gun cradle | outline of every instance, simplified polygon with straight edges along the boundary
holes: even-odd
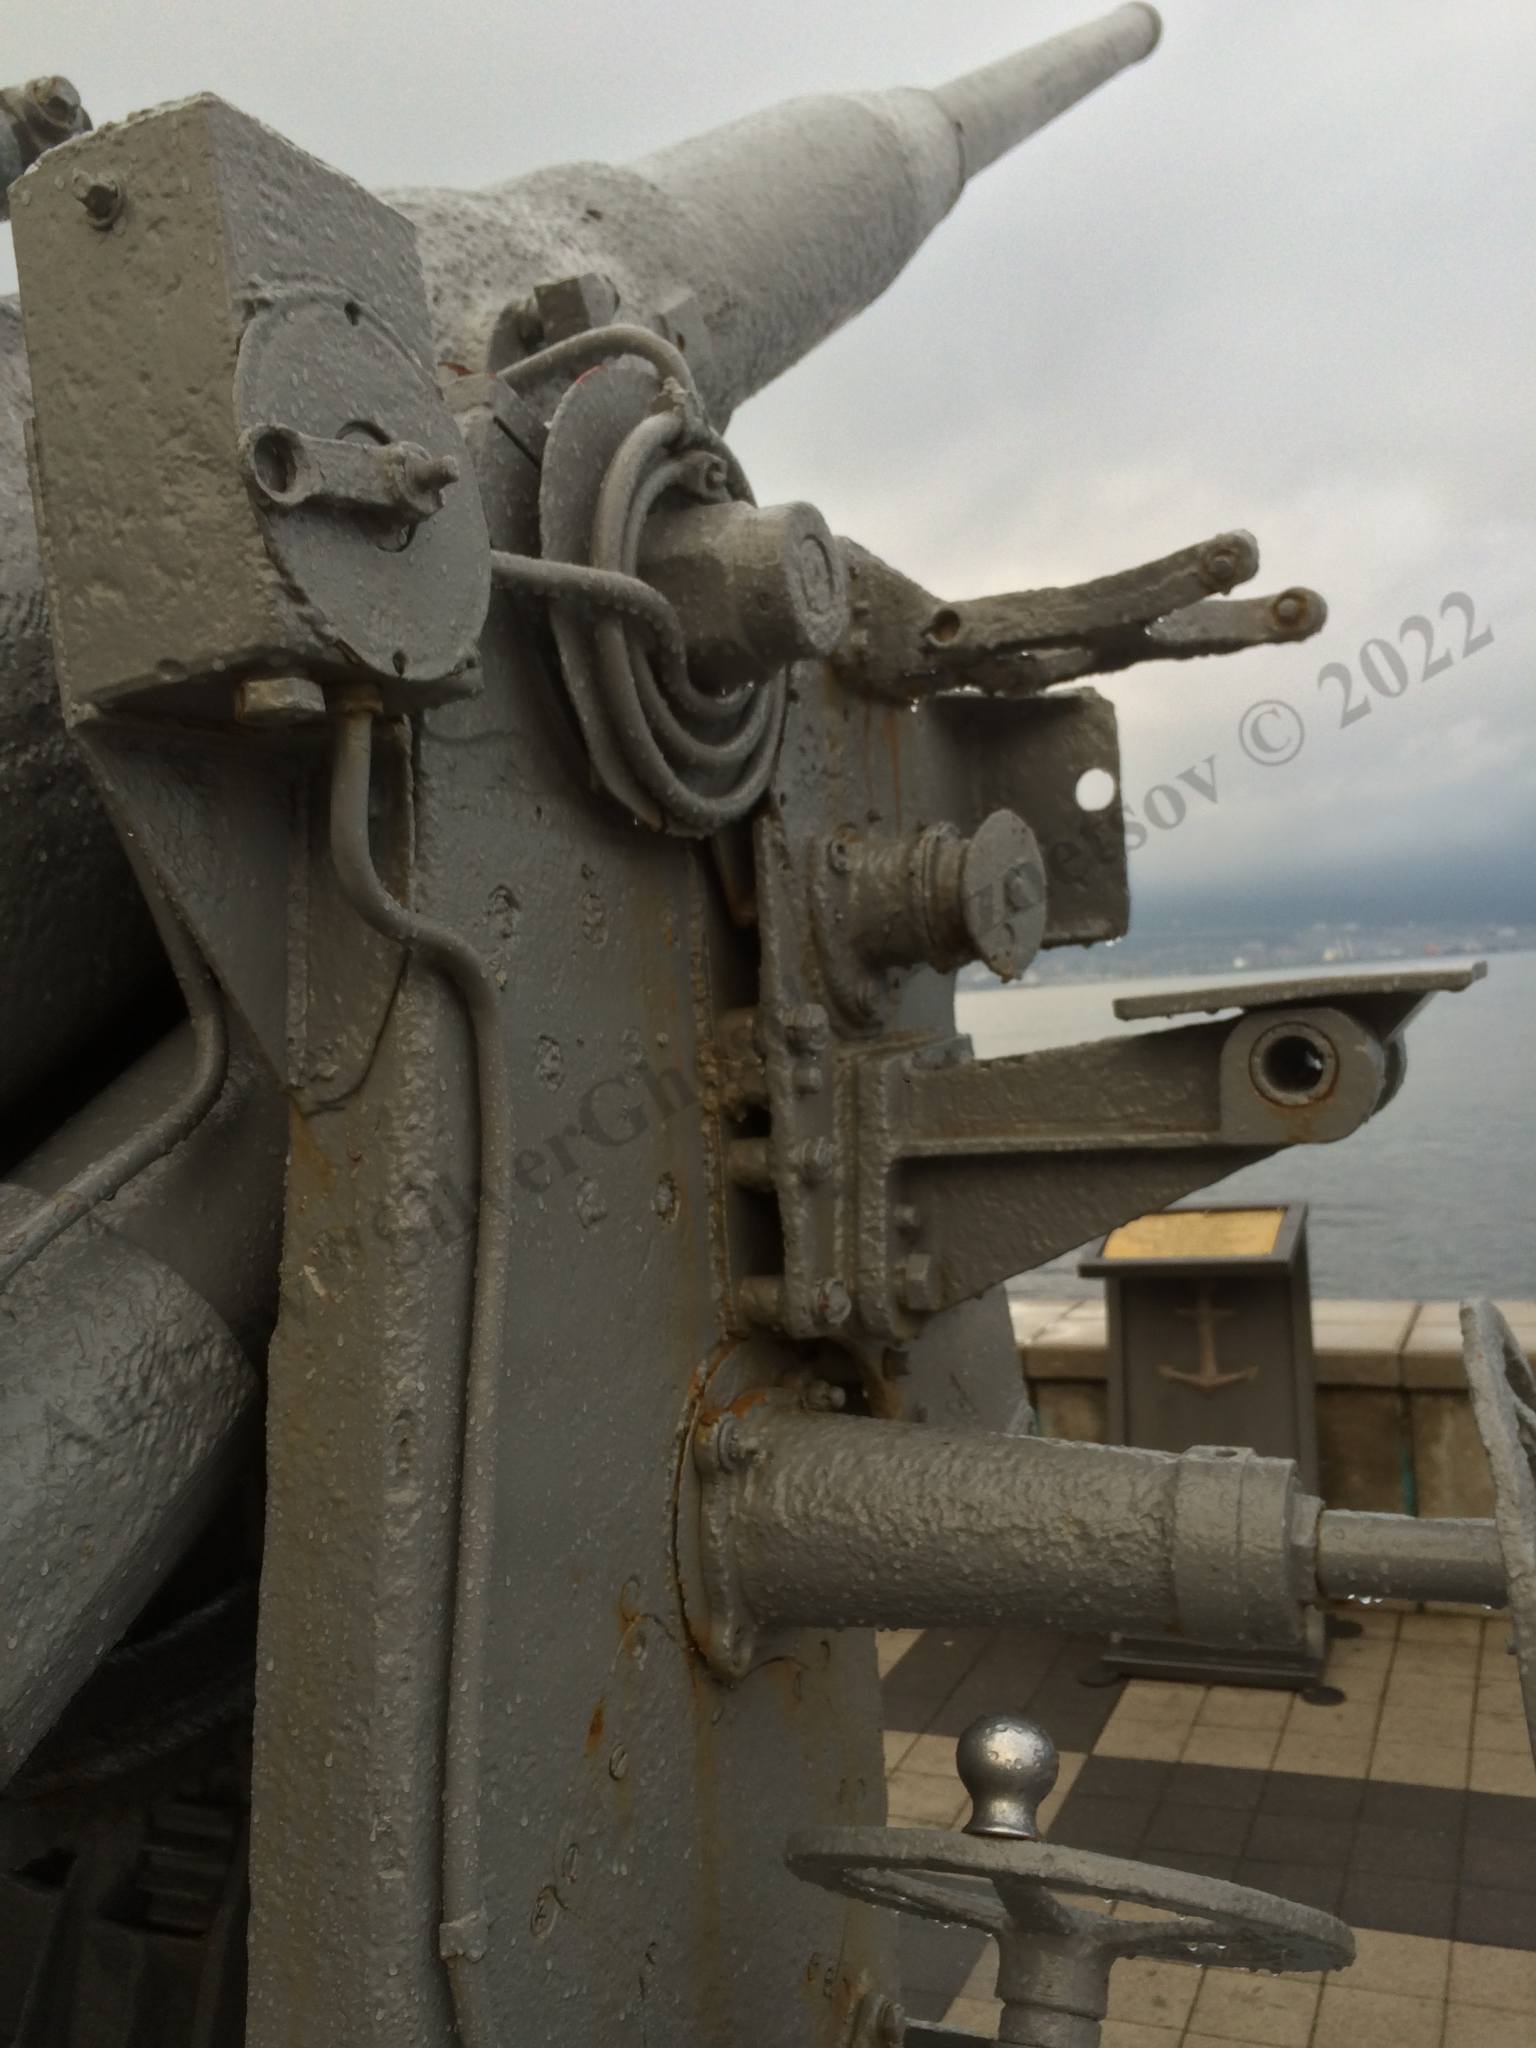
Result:
[[[1376,1527],[1321,1511],[1287,1466],[1240,1452],[1093,1451],[1016,1436],[1020,1374],[999,1282],[1115,1221],[1287,1145],[1345,1137],[1392,1098],[1411,1012],[1470,972],[1195,991],[1174,1005],[1214,1020],[989,1063],[954,1034],[954,972],[972,960],[1016,978],[1042,948],[1116,938],[1130,915],[1121,809],[1082,810],[1081,776],[1119,768],[1113,708],[1072,676],[1313,632],[1320,599],[1224,600],[1258,561],[1243,533],[1076,587],[943,607],[797,504],[759,508],[722,431],[731,409],[885,287],[977,169],[1152,46],[1157,18],[1136,6],[936,92],[807,102],[618,169],[583,165],[475,198],[417,193],[391,208],[214,99],[188,101],[73,140],[15,188],[33,398],[32,469],[62,710],[159,919],[199,1035],[190,1082],[126,1132],[110,1100],[92,1107],[90,1157],[34,1174],[0,1258],[37,1408],[66,1384],[90,1458],[21,1460],[8,1508],[61,1589],[7,1673],[6,1761],[36,1867],[76,1871],[34,1979],[48,2048],[74,2048],[174,1906],[188,2011],[259,2048],[674,2042],[681,2048],[893,2048],[903,2035],[890,1933],[824,1843],[799,1884],[780,1861],[789,1829],[868,1831],[882,1799],[871,1625],[1006,1621],[1171,1628],[1230,1642],[1291,1640],[1318,1596],[1358,1590],[1511,1601],[1528,1633],[1519,1419],[1487,1393],[1506,1502],[1500,1526]],[[177,1775],[169,1818],[138,1754],[107,1758],[115,1823],[42,1797],[83,1772],[65,1702],[117,1697],[117,1636],[154,1580],[172,1600],[258,1400],[267,1431],[258,1636],[232,1597],[205,1630],[218,1712],[150,1760]],[[98,1485],[135,1552],[111,1560],[71,1494]],[[1008,1960],[1019,2003],[1050,1994],[1044,1947]],[[1262,1955],[1341,1954],[1330,1923]],[[251,1988],[239,1974],[249,1876]]]

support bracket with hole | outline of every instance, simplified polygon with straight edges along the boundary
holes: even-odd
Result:
[[[739,1296],[744,1320],[766,1322],[795,1337],[828,1337],[870,1357],[911,1342],[933,1317],[1141,1212],[1166,1206],[1281,1148],[1345,1138],[1391,1100],[1405,1072],[1403,1028],[1434,991],[1465,989],[1484,972],[1479,966],[1352,978],[1321,977],[1129,1000],[1121,1015],[1214,1013],[1208,1021],[979,1062],[964,1038],[861,1044],[831,1037],[819,1010],[816,1046],[807,1043],[808,1016],[757,1014],[773,1138],[738,1146],[741,1182],[778,1194],[786,1255],[784,1274],[745,1282]]]

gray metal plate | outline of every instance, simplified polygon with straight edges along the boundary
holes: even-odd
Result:
[[[285,579],[310,608],[318,631],[375,670],[412,682],[439,682],[473,659],[489,596],[489,564],[481,500],[454,420],[420,367],[367,308],[339,292],[284,295],[252,321],[241,336],[235,383],[236,419],[241,430],[271,424],[318,437],[408,441],[460,462],[463,474],[445,490],[441,509],[412,530],[405,546],[381,544],[371,528],[320,502],[267,512],[266,545]]]

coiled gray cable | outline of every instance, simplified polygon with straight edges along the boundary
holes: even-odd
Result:
[[[591,565],[539,563],[533,558],[493,553],[493,570],[503,582],[559,601],[584,603],[599,614],[593,628],[598,686],[613,733],[631,772],[674,831],[705,837],[749,812],[767,789],[788,705],[784,671],[718,694],[700,688],[689,674],[681,631],[671,606],[638,575],[638,561],[646,516],[663,493],[691,482],[680,449],[709,453],[730,495],[750,500],[750,491],[735,459],[707,426],[690,371],[679,350],[643,328],[623,324],[571,337],[499,373],[514,389],[618,355],[637,355],[650,362],[678,401],[637,421],[616,452],[601,483],[591,537]],[[562,577],[539,577],[540,567],[565,571]]]

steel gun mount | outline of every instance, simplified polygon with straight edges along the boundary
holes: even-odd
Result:
[[[7,1170],[3,1231],[0,1869],[37,1950],[14,2048],[98,2048],[93,2013],[153,2007],[171,1970],[187,2039],[336,2043],[668,2038],[683,2048],[867,2048],[899,2038],[889,1923],[782,1870],[785,1829],[869,1827],[881,1808],[870,1624],[1001,1619],[1288,1642],[1321,1594],[1505,1599],[1530,1644],[1530,1385],[1485,1316],[1469,1351],[1500,1489],[1499,1526],[1327,1514],[1283,1464],[1224,1449],[1167,1458],[1025,1436],[1003,1278],[1282,1146],[1343,1138],[1392,1099],[1410,1015],[1466,971],[1188,991],[1148,1035],[982,1063],[953,1029],[953,973],[970,960],[1017,977],[1040,948],[1115,938],[1129,917],[1121,810],[1081,807],[1082,776],[1118,768],[1113,711],[1085,676],[1315,632],[1324,607],[1309,591],[1233,600],[1258,559],[1240,531],[1086,584],[947,605],[844,539],[805,503],[760,508],[724,434],[731,411],[889,284],[974,174],[1155,42],[1152,11],[1133,7],[935,91],[799,102],[620,168],[573,165],[482,194],[369,195],[215,98],[187,100],[62,143],[12,190],[28,362],[0,319],[7,428],[28,398],[37,537],[5,475],[0,626],[15,657],[0,760],[57,886],[46,919],[0,904],[16,942],[3,1001],[14,1088],[40,1089],[105,1000],[171,962],[190,1024]],[[1046,1957],[1065,1912],[998,1862],[1009,1915]],[[265,1526],[253,1536],[256,1419],[265,1423]]]

